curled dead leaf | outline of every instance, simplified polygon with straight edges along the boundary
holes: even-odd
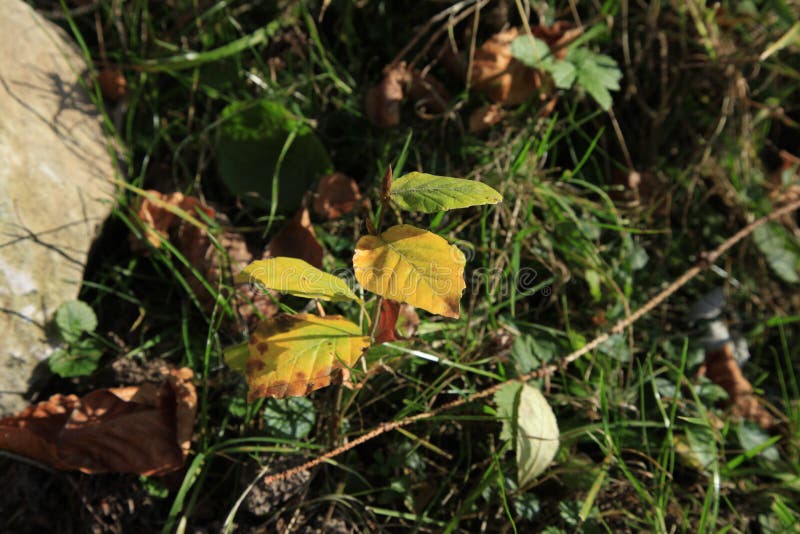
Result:
[[[121,69],[118,65],[108,65],[98,72],[97,79],[99,86],[104,97],[112,102],[116,102],[123,98],[127,93],[127,81]]]
[[[222,231],[215,237],[220,249],[212,241],[206,230],[181,218],[166,208],[165,204],[176,206],[194,217],[201,213],[226,223],[226,218],[196,198],[179,193],[163,194],[156,191],[147,191],[162,203],[156,203],[148,198],[144,198],[137,213],[148,241],[155,247],[160,247],[162,239],[170,239],[192,267],[212,287],[217,288],[221,281],[230,281],[253,259],[242,234],[231,231]],[[264,293],[253,287],[242,285],[237,288],[233,305],[239,316],[228,325],[237,333],[246,327],[253,328],[260,318],[273,316],[279,310],[276,302],[277,294]],[[203,283],[189,268],[182,266],[182,271],[192,291],[204,309],[210,311],[217,301]],[[132,246],[135,250],[146,251],[146,247],[132,236]]]
[[[704,373],[710,380],[724,389],[728,394],[732,414],[737,417],[742,417],[756,423],[763,429],[770,428],[774,423],[773,417],[761,404],[754,392],[751,384],[744,375],[734,355],[734,348],[732,343],[726,343],[719,350],[707,350],[704,367]]]
[[[328,219],[334,219],[342,216],[353,210],[357,203],[361,198],[359,187],[355,180],[343,173],[337,172],[324,177],[320,182],[317,188],[313,206],[315,212],[319,215]]]
[[[515,27],[494,35],[484,43],[475,51],[470,80],[471,84],[493,102],[508,105],[516,105],[525,102],[532,96],[543,92],[544,83],[542,74],[538,71],[525,65],[513,57],[511,53],[511,43],[519,34],[519,30]]]
[[[216,213],[213,209],[202,204],[200,200],[194,197],[188,197],[179,192],[164,194],[154,190],[146,191],[153,198],[143,197],[137,212],[138,219],[143,230],[145,239],[154,247],[159,248],[164,240],[169,239],[169,232],[179,224],[180,219],[174,212],[169,210],[167,206],[176,207],[193,216],[198,214],[198,209],[206,213],[212,219]],[[146,253],[148,248],[136,238],[131,235],[131,245],[132,249]]]
[[[399,124],[400,120],[400,111],[404,96],[404,86],[411,80],[405,61],[394,65],[390,65],[385,68],[383,78],[379,84],[370,89],[366,97],[366,109],[367,117],[373,125],[383,128],[387,128]]]
[[[399,124],[401,116],[401,109],[403,102],[407,97],[414,102],[417,109],[436,114],[444,112],[447,108],[449,95],[443,84],[430,74],[411,69],[404,62],[387,65],[384,69],[382,79],[379,84],[371,88],[366,97],[365,106],[367,116],[371,123],[377,127],[386,128]]]
[[[48,400],[29,407],[18,414],[0,420],[0,449],[5,449],[62,470],[79,470],[85,473],[103,473],[107,472],[134,473],[147,476],[164,474],[182,467],[190,449],[192,431],[197,407],[197,400],[192,371],[187,368],[167,371],[163,383],[127,387],[96,390],[80,398],[74,395],[55,395]]]
[[[324,251],[321,244],[317,241],[315,232],[312,226],[308,209],[304,206],[294,216],[271,240],[263,257],[264,259],[283,256],[301,259],[321,270]]]
[[[475,109],[470,115],[468,128],[470,133],[479,133],[484,131],[501,122],[505,114],[503,108],[497,104],[491,104]]]

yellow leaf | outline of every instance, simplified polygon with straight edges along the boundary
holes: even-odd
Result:
[[[356,279],[365,288],[386,298],[407,303],[434,313],[455,318],[459,317],[459,304],[462,293],[466,286],[463,275],[466,260],[461,251],[441,237],[427,231],[408,225],[397,225],[377,236],[364,236],[358,241],[353,261]]]
[[[248,283],[255,280],[267,288],[301,297],[335,301],[360,300],[350,289],[344,280],[336,276],[324,272],[311,265],[303,260],[287,257],[278,257],[252,262],[240,273],[236,277],[235,282],[240,283]]]
[[[339,382],[349,377],[349,370],[369,345],[369,338],[363,335],[357,325],[339,316],[320,317],[308,314],[287,315],[283,314],[268,319],[260,324],[249,340],[249,354],[244,369],[241,368],[241,360],[232,355],[226,355],[226,363],[236,370],[245,372],[249,388],[248,400],[264,397],[304,396],[314,390],[330,385],[332,381]]]

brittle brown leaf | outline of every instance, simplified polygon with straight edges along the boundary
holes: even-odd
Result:
[[[121,69],[118,65],[107,65],[97,73],[97,79],[98,83],[104,97],[112,102],[116,102],[126,96],[127,92],[127,81]]]
[[[107,472],[134,473],[147,476],[163,474],[181,468],[189,451],[197,403],[192,371],[187,368],[169,371],[162,384],[146,384],[128,387],[96,390],[80,398],[73,395],[54,395],[47,401],[32,405],[16,415],[0,420],[0,447],[49,465],[59,470],[79,470],[86,473],[103,473]]]
[[[313,206],[315,212],[319,215],[328,219],[334,219],[342,216],[352,211],[361,198],[361,194],[358,185],[354,179],[343,173],[336,172],[322,178],[317,188]]]
[[[774,425],[774,420],[770,413],[760,404],[749,381],[744,375],[734,355],[732,343],[726,343],[722,348],[706,352],[704,368],[705,375],[713,382],[723,388],[728,394],[731,411],[734,416],[745,418],[756,423],[762,428],[766,429]]]
[[[174,206],[192,215],[202,213],[227,225],[227,218],[195,197],[185,196],[181,193],[163,194],[156,191],[147,191],[160,202],[155,202],[146,197],[141,203],[138,214],[148,240],[154,247],[160,247],[163,239],[169,239],[186,259],[194,271],[200,274],[202,281],[188,268],[182,265],[181,269],[191,290],[205,310],[210,312],[216,303],[216,298],[206,287],[203,280],[214,288],[219,287],[221,281],[230,281],[250,263],[253,257],[243,236],[237,232],[226,230],[219,232],[214,243],[206,230],[181,218],[166,206]],[[238,316],[236,321],[228,323],[236,333],[245,326],[254,327],[258,320],[274,315],[278,309],[276,292],[265,293],[247,285],[242,285],[237,288],[233,304]],[[134,239],[132,247],[146,252],[146,247]]]
[[[510,44],[519,34],[518,29],[512,28],[494,35],[475,51],[471,75],[471,84],[493,102],[508,105],[515,105],[523,103],[535,94],[540,93],[543,87],[543,77],[540,72],[525,65],[512,56]]]
[[[502,107],[497,104],[490,104],[476,109],[470,114],[468,129],[470,133],[479,133],[484,131],[499,123],[503,118],[505,113]]]
[[[317,241],[315,232],[311,223],[310,216],[307,208],[303,206],[295,215],[271,240],[264,255],[264,259],[283,256],[301,259],[321,270],[324,251],[321,244]]]
[[[386,66],[383,77],[379,84],[371,88],[366,97],[365,105],[367,117],[374,126],[386,128],[399,124],[401,107],[404,97],[404,86],[412,80],[404,61],[396,64]]]

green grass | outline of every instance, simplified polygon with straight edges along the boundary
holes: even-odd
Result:
[[[610,116],[579,90],[562,93],[552,115],[538,118],[534,103],[511,107],[505,122],[480,136],[465,132],[467,113],[485,101],[433,61],[430,66],[453,94],[450,114],[426,119],[405,105],[401,125],[384,131],[369,125],[362,102],[384,67],[445,4],[423,1],[410,10],[392,2],[333,0],[321,19],[320,2],[99,2],[95,10],[60,19],[96,66],[104,56],[122,67],[130,87],[126,100],[112,104],[93,91],[123,162],[118,202],[88,269],[81,296],[100,317],[99,332],[116,336],[104,362],[125,358],[160,359],[195,370],[200,401],[191,456],[184,472],[152,486],[168,490],[151,499],[145,530],[184,531],[225,528],[303,531],[339,521],[350,531],[493,532],[791,532],[800,518],[800,408],[797,285],[779,279],[754,241],[746,241],[663,306],[566,369],[537,381],[558,417],[562,438],[557,459],[532,488],[517,488],[514,451],[499,439],[500,424],[489,401],[477,402],[381,436],[318,467],[300,487],[277,491],[269,514],[255,516],[240,499],[260,471],[315,457],[385,423],[420,413],[527,372],[519,339],[533,338],[537,363],[553,363],[632,312],[749,220],[769,212],[767,152],[796,149],[800,71],[796,44],[759,63],[758,55],[790,29],[796,2],[754,2],[752,14],[724,1],[718,11],[701,3],[668,2],[648,7],[612,0],[577,6],[585,26],[608,25],[588,46],[617,60],[624,76]],[[337,169],[355,177],[374,206],[385,167],[482,179],[505,194],[504,204],[425,216],[402,213],[404,221],[434,230],[469,251],[461,320],[445,320],[425,314],[415,340],[372,348],[354,371],[361,389],[329,388],[312,393],[315,421],[307,436],[281,437],[262,400],[247,405],[245,381],[222,363],[222,349],[244,339],[223,326],[230,317],[230,286],[211,287],[172,244],[145,256],[129,251],[126,235],[140,232],[134,221],[141,188],[195,194],[214,204],[258,251],[291,213],[273,202],[266,210],[235,199],[220,178],[215,162],[221,114],[226,105],[273,99],[314,129]],[[768,434],[730,418],[710,385],[698,377],[703,329],[688,323],[688,309],[700,295],[721,284],[727,289],[726,316],[747,341],[752,356],[743,370],[780,422]],[[340,220],[316,223],[329,270],[350,267],[352,248],[370,213],[354,213]],[[61,526],[94,521],[80,499],[72,499]],[[494,33],[494,2],[482,8],[477,44]],[[51,380],[46,391],[84,393],[94,382]],[[546,18],[574,20],[567,3],[537,3]],[[629,157],[642,178],[638,199],[624,190]],[[204,283],[217,305],[206,309],[192,290],[194,277]],[[8,528],[24,528],[34,508],[21,507]],[[431,27],[404,59],[418,54],[446,18]],[[326,312],[357,316],[356,306],[325,304]],[[466,19],[448,34],[464,46]],[[520,24],[515,2],[506,2],[510,24]],[[788,246],[798,247],[797,226],[787,225]],[[136,519],[123,514],[116,523],[130,530]],[[289,309],[300,309],[306,302],[287,299]],[[15,461],[0,457],[0,474]],[[42,9],[55,9],[51,2],[32,2]]]

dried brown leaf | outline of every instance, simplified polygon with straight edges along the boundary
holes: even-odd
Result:
[[[756,423],[762,428],[766,429],[774,425],[774,420],[770,413],[760,404],[754,392],[751,384],[743,374],[735,357],[732,343],[727,343],[720,350],[707,351],[704,367],[705,375],[713,382],[721,387],[728,393],[731,411],[734,416],[745,418]]]
[[[469,133],[479,133],[484,131],[499,123],[503,118],[505,114],[503,108],[497,104],[490,104],[476,109],[470,114],[469,121]]]
[[[397,64],[387,66],[384,70],[384,75],[382,81],[368,92],[365,104],[367,117],[373,125],[383,128],[387,128],[399,124],[401,107],[404,97],[404,86],[412,80],[404,61]]]
[[[328,219],[334,219],[342,216],[353,210],[357,203],[361,198],[359,187],[355,180],[343,173],[337,172],[324,177],[320,182],[317,188],[313,206],[315,212],[319,215]]]
[[[471,84],[493,102],[506,105],[516,105],[527,101],[531,96],[541,93],[543,88],[543,77],[541,73],[523,64],[512,56],[510,48],[511,43],[519,34],[518,28],[512,28],[494,35],[475,51],[471,74]]]
[[[307,208],[302,207],[295,215],[271,240],[264,255],[264,258],[277,257],[281,256],[301,259],[321,270],[324,251],[321,245],[317,240],[315,232],[311,223],[310,216]]]
[[[148,476],[163,474],[181,468],[189,451],[197,403],[192,371],[184,368],[168,371],[162,384],[146,384],[128,387],[96,390],[82,397],[55,395],[48,400],[29,407],[16,415],[0,420],[0,447],[49,465],[59,470],[79,470],[86,473],[101,473],[108,472],[135,473]]]
[[[98,72],[97,79],[102,93],[105,98],[113,102],[116,102],[124,97],[127,93],[127,81],[119,66],[115,65],[108,65]]]

